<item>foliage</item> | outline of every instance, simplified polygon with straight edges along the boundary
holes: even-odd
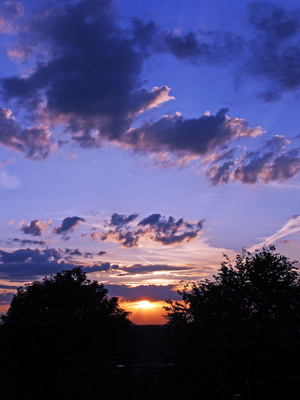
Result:
[[[221,397],[239,394],[240,398],[271,398],[277,398],[278,393],[284,392],[284,398],[293,398],[293,392],[299,383],[300,372],[299,368],[300,354],[299,348],[300,332],[300,286],[299,275],[295,267],[295,263],[275,252],[275,246],[270,246],[251,254],[244,250],[236,259],[234,266],[226,255],[217,275],[211,280],[193,284],[190,291],[186,287],[181,293],[183,303],[169,301],[166,318],[178,352],[179,362],[184,363],[188,368],[190,376],[220,392]]]
[[[107,289],[96,281],[92,282],[86,278],[86,274],[79,267],[67,271],[63,271],[49,277],[45,277],[42,282],[35,281],[25,286],[25,288],[20,287],[13,298],[9,309],[6,315],[2,317],[4,325],[11,327],[15,327],[22,330],[31,329],[53,329],[59,327],[60,330],[69,329],[76,326],[77,330],[82,325],[86,329],[90,327],[96,328],[101,326],[118,325],[128,325],[129,322],[128,317],[129,313],[125,311],[118,306],[118,299],[114,297],[110,298],[107,297]]]
[[[107,378],[114,362],[123,361],[130,353],[131,346],[128,313],[119,307],[117,298],[109,298],[107,289],[96,281],[90,282],[80,267],[69,271],[63,271],[49,277],[45,277],[42,282],[34,282],[18,290],[12,301],[6,316],[2,317],[3,323],[0,327],[0,350],[2,358],[0,369],[0,387],[1,391],[12,393],[18,398],[58,398],[93,398],[100,376],[103,382]]]

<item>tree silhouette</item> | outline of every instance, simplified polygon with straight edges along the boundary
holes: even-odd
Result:
[[[217,275],[211,280],[193,284],[189,291],[187,287],[181,292],[183,303],[168,301],[167,314],[168,325],[178,352],[179,362],[184,366],[191,381],[199,383],[202,389],[222,398],[237,396],[243,399],[276,399],[281,394],[283,398],[293,399],[299,389],[300,377],[300,353],[299,349],[300,337],[300,287],[299,276],[294,263],[276,252],[272,245],[252,254],[244,250],[236,259],[234,266],[226,256]]]
[[[24,288],[20,287],[13,298],[7,314],[1,317],[5,326],[20,329],[24,332],[27,329],[54,329],[59,327],[62,332],[65,329],[69,330],[76,326],[77,330],[83,325],[85,329],[92,327],[96,330],[104,325],[107,328],[111,326],[124,326],[129,324],[128,313],[119,307],[117,297],[107,298],[108,291],[104,286],[96,281],[92,282],[86,278],[86,274],[79,267],[67,271],[63,271],[49,277],[45,277],[42,282],[35,281],[28,285]]]
[[[1,345],[2,364],[0,374],[0,385],[4,382],[7,389],[7,382],[11,382],[16,398],[21,398],[25,394],[34,398],[79,398],[92,398],[99,382],[107,377],[114,361],[122,360],[130,350],[129,328],[131,323],[128,317],[129,313],[119,307],[117,298],[107,296],[108,290],[102,285],[95,281],[89,281],[80,267],[67,271],[63,271],[49,277],[45,277],[42,282],[34,282],[19,289],[13,298],[9,309],[6,315],[2,317],[3,323],[1,327]]]

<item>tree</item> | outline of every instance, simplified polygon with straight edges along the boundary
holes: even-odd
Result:
[[[0,387],[10,381],[14,392],[16,398],[21,398],[26,393],[35,398],[82,398],[87,397],[92,398],[98,389],[99,381],[108,379],[109,373],[114,361],[123,361],[130,349],[130,326],[129,313],[120,308],[117,297],[109,298],[107,289],[96,281],[92,282],[86,278],[86,274],[79,267],[68,271],[63,271],[49,277],[45,277],[42,282],[35,281],[18,290],[13,298],[9,309],[6,315],[2,317],[3,323],[0,330],[1,338],[0,342],[2,362],[0,374]]]
[[[217,275],[211,280],[193,284],[189,291],[187,287],[181,293],[183,303],[169,301],[166,318],[178,350],[179,362],[183,363],[194,381],[201,382],[201,385],[219,392],[220,398],[230,398],[237,394],[244,399],[274,399],[281,393],[286,398],[293,398],[294,392],[299,385],[300,371],[299,367],[300,357],[299,345],[300,341],[300,287],[299,274],[295,267],[295,263],[275,252],[276,248],[272,245],[252,254],[244,250],[236,259],[234,266],[226,255]]]
[[[95,331],[102,327],[107,329],[113,326],[126,326],[130,323],[128,318],[129,313],[120,308],[116,297],[108,298],[107,295],[108,291],[104,286],[96,281],[92,282],[86,278],[86,274],[85,274],[80,267],[67,271],[63,271],[49,277],[45,277],[42,282],[35,281],[25,286],[25,288],[20,287],[14,296],[7,314],[2,317],[3,324],[8,327],[12,327],[23,331],[36,329],[53,330],[58,328],[61,332],[72,329],[76,326],[77,329],[83,326],[85,330],[91,328]]]

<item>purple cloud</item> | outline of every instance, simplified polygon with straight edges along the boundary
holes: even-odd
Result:
[[[181,298],[177,292],[176,287],[173,285],[162,286],[158,285],[143,285],[131,287],[124,285],[120,285],[106,284],[110,296],[118,296],[126,298],[126,300],[131,301],[138,301],[146,299],[150,301],[160,301],[163,299],[180,300]]]
[[[258,136],[263,132],[260,127],[250,128],[247,122],[243,119],[229,118],[226,114],[229,109],[222,109],[217,112],[215,116],[207,113],[197,119],[184,119],[181,115],[165,116],[159,120],[153,123],[146,123],[138,128],[131,129],[120,138],[121,142],[130,147],[135,151],[146,152],[159,152],[184,153],[194,155],[202,156],[210,153],[214,150],[240,137]]]
[[[23,129],[20,126],[11,115],[11,110],[0,108],[0,144],[8,148],[17,152],[23,152],[26,158],[29,158],[33,160],[43,160],[48,157],[51,152],[55,149],[55,145],[51,143],[50,137],[51,133],[48,129],[36,126]]]
[[[130,223],[136,220],[138,214],[132,214],[129,216],[117,214],[113,214],[111,221],[115,221],[115,223],[110,223],[109,226],[114,228],[104,232],[92,232],[90,236],[92,240],[106,241],[110,240],[118,243],[123,247],[129,248],[138,246],[141,240],[152,241],[160,243],[164,245],[170,245],[184,242],[188,242],[200,236],[202,232],[202,225],[204,220],[193,222],[185,221],[181,217],[177,222],[173,216],[166,218],[157,213],[156,213],[144,218],[140,222],[135,222],[135,225]]]
[[[39,220],[33,220],[29,225],[25,226],[21,226],[20,229],[23,233],[28,234],[34,236],[41,236],[43,233],[52,222],[52,220],[42,222]]]
[[[7,244],[12,244],[14,243],[19,245],[20,246],[31,246],[36,245],[43,246],[47,245],[47,242],[44,240],[34,240],[26,239],[14,238],[12,239],[8,239]]]
[[[58,234],[62,234],[66,240],[67,237],[66,234],[72,232],[75,228],[79,226],[81,222],[85,222],[85,219],[84,219],[80,217],[74,216],[72,217],[66,217],[58,227],[54,228],[53,229],[53,233]]]
[[[73,263],[68,261],[68,256],[71,251],[66,251],[58,249],[44,249],[46,250],[35,249],[33,250],[28,248],[26,249],[21,249],[11,252],[7,252],[0,250],[0,278],[12,281],[31,281],[47,275],[53,274],[63,270],[68,270],[77,267],[79,263]],[[86,273],[95,272],[107,272],[110,268],[115,270],[116,266],[109,263],[101,263],[93,265],[81,267]]]

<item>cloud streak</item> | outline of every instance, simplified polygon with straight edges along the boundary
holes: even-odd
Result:
[[[290,218],[288,222],[274,234],[268,237],[262,242],[251,247],[249,250],[251,252],[264,246],[266,246],[274,243],[278,240],[286,236],[300,231],[300,215],[295,215],[291,218]]]

